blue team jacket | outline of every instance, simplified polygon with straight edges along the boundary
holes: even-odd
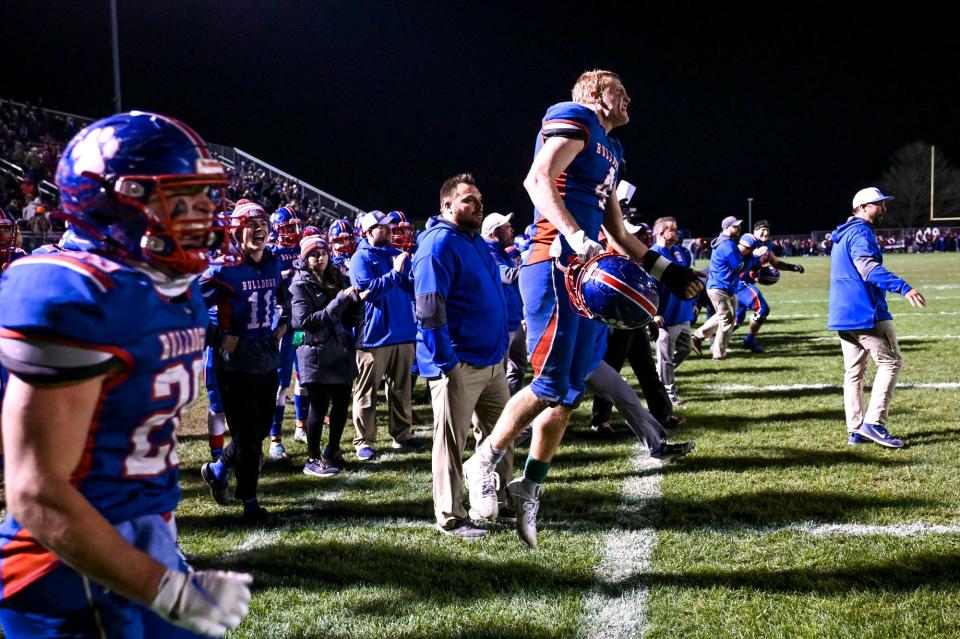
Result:
[[[375,247],[363,238],[350,261],[349,273],[352,284],[360,290],[370,290],[371,294],[365,299],[363,325],[358,329],[357,348],[367,349],[412,342],[416,339],[416,325],[413,313],[412,298],[413,289],[409,277],[410,271],[409,260],[400,274],[393,268],[393,258],[402,252],[393,246]]]
[[[420,235],[413,266],[418,326],[417,341],[417,360],[421,376],[432,378],[451,371],[460,361],[477,366],[486,366],[502,362],[508,343],[506,303],[499,270],[485,241],[479,236],[461,231],[439,216],[428,221],[427,230]]]
[[[720,235],[710,243],[713,249],[708,274],[707,289],[719,289],[731,295],[735,294],[739,278],[739,274],[743,264],[743,259],[736,241],[726,235]]]
[[[508,255],[506,249],[495,240],[484,239],[498,267],[503,285],[507,312],[507,328],[509,333],[518,329],[523,318],[522,302],[517,278],[519,270],[515,263]]]
[[[828,329],[838,331],[868,329],[873,328],[878,321],[892,320],[885,298],[886,291],[902,294],[909,292],[913,288],[882,265],[883,256],[877,243],[874,228],[862,218],[851,217],[832,233],[834,243],[831,255],[831,271],[828,313]]]
[[[694,316],[693,310],[696,300],[685,300],[671,293],[663,282],[657,281],[659,300],[658,314],[664,317],[664,326],[672,326],[691,321]],[[689,251],[679,244],[668,247],[655,244],[651,249],[671,261],[684,267],[690,267],[692,260]]]

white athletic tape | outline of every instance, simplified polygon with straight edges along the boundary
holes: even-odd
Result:
[[[625,481],[623,491],[624,502],[616,512],[617,530],[606,535],[604,541],[604,554],[596,568],[598,586],[585,595],[580,623],[580,636],[588,638],[628,638],[644,636],[649,624],[646,613],[650,589],[646,586],[632,586],[625,588],[620,585],[649,572],[651,557],[656,544],[655,522],[662,516],[661,505],[660,473],[650,471],[660,468],[659,462],[650,458],[640,446],[631,463],[638,473]]]

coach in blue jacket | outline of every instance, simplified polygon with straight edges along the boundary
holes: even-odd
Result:
[[[526,333],[522,325],[523,309],[518,280],[520,265],[515,259],[516,253],[507,253],[514,248],[514,231],[510,221],[513,213],[508,214],[490,213],[483,220],[481,234],[487,244],[500,272],[507,308],[508,349],[506,361],[507,367],[507,381],[511,396],[522,388],[528,360],[526,344]]]
[[[358,459],[365,461],[376,457],[374,446],[377,437],[376,408],[376,395],[382,379],[387,377],[388,427],[395,448],[420,448],[422,443],[412,436],[411,389],[416,326],[413,314],[409,254],[392,246],[390,242],[390,223],[393,216],[373,210],[360,217],[360,226],[364,236],[350,262],[349,272],[352,285],[359,291],[370,291],[364,301],[364,319],[357,336],[357,363],[359,374],[354,389],[353,418],[356,434],[354,441]]]
[[[733,216],[727,216],[721,223],[721,234],[711,242],[712,252],[706,288],[708,296],[715,309],[715,314],[694,333],[693,337],[697,344],[716,330],[712,346],[713,360],[720,360],[725,358],[735,324],[737,305],[736,291],[740,272],[743,266],[743,256],[738,245],[742,221]]]
[[[427,230],[419,236],[413,267],[418,328],[416,352],[419,370],[430,386],[434,418],[433,467],[433,497],[436,522],[441,532],[467,539],[479,539],[486,532],[473,524],[463,503],[463,473],[462,460],[467,436],[471,429],[471,417],[475,415],[474,433],[480,442],[490,433],[509,397],[503,364],[508,338],[506,303],[499,269],[480,233],[483,216],[482,197],[471,174],[459,174],[445,181],[440,192],[441,214],[428,222]],[[512,477],[512,450],[498,467],[503,487]]]
[[[871,187],[860,190],[853,199],[853,215],[832,233],[834,244],[831,256],[831,272],[828,314],[828,329],[839,331],[844,362],[844,399],[849,445],[873,442],[892,448],[901,448],[904,442],[888,433],[886,426],[891,399],[903,361],[892,320],[885,297],[887,291],[904,295],[914,307],[926,307],[922,294],[883,266],[883,256],[876,239],[874,227],[886,210],[886,202],[895,198],[883,194],[879,189]],[[867,410],[863,411],[863,392],[868,356],[875,361],[877,369]]]

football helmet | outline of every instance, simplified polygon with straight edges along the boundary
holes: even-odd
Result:
[[[14,219],[0,206],[0,265],[5,265],[10,262],[18,248],[18,242],[20,234],[19,229]]]
[[[315,226],[310,225],[305,227],[302,236],[304,238],[314,235],[321,235],[321,230]]]
[[[414,226],[407,217],[403,211],[395,210],[389,213],[393,218],[390,224],[391,242],[394,246],[404,251],[410,251],[416,243],[416,230]]]
[[[334,256],[352,256],[356,249],[356,237],[354,228],[348,220],[344,218],[336,221],[329,227],[327,240],[331,247],[331,251]]]
[[[656,313],[659,302],[657,283],[640,265],[623,256],[610,253],[600,253],[582,264],[576,256],[571,257],[565,275],[565,283],[571,304],[576,312],[583,316],[601,321],[616,328],[635,329],[648,324]]]
[[[210,253],[225,236],[215,225],[217,211],[210,194],[229,183],[223,165],[212,157],[201,137],[185,124],[163,115],[134,111],[111,116],[84,127],[67,145],[58,164],[56,179],[61,198],[61,217],[69,222],[78,236],[90,242],[92,250],[123,260],[131,260],[162,267],[175,274],[199,273],[206,267]],[[206,209],[206,216],[186,215],[198,209]]]
[[[762,285],[772,285],[778,283],[780,276],[780,271],[771,265],[766,265],[759,269],[756,278],[758,283]]]
[[[271,228],[271,239],[281,246],[286,247],[293,247],[297,246],[302,238],[304,229],[304,225],[295,210],[291,207],[281,207],[271,214],[269,220]]]

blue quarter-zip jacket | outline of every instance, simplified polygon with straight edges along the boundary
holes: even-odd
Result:
[[[913,288],[882,265],[883,257],[872,225],[862,218],[851,217],[831,234],[834,242],[831,254],[831,269],[828,314],[828,329],[838,331],[868,329],[873,328],[877,322],[892,319],[885,297],[887,291],[905,295]]]
[[[364,349],[414,342],[416,338],[416,325],[412,308],[412,289],[409,261],[405,264],[402,274],[393,269],[393,258],[402,252],[393,246],[375,247],[363,238],[350,261],[349,271],[351,283],[361,291],[370,289],[371,293],[365,300],[363,325],[358,329],[357,347]]]
[[[438,216],[428,221],[427,229],[418,237],[418,247],[413,260],[413,267],[417,322],[417,361],[420,374],[426,378],[434,378],[451,371],[461,361],[476,366],[487,366],[502,362],[508,343],[506,302],[500,272],[485,241],[479,236],[459,230],[455,225]]]

